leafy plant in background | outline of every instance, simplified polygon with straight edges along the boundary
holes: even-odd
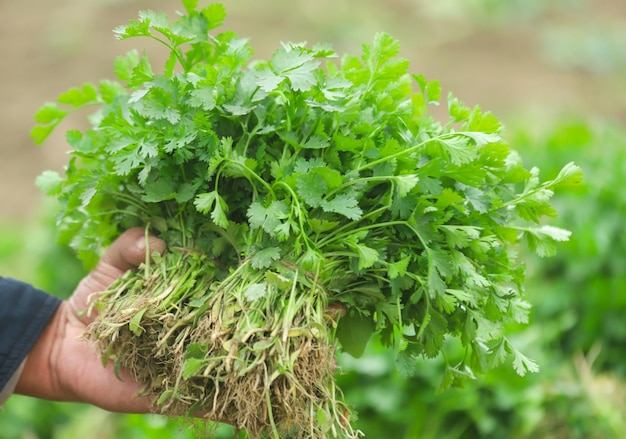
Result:
[[[539,134],[532,134],[522,129],[514,130],[513,141],[530,154],[549,172],[556,172],[555,162],[565,156],[576,158],[589,178],[581,189],[569,193],[557,201],[557,208],[562,216],[562,220],[576,230],[576,236],[564,246],[562,252],[556,258],[533,264],[532,269],[539,282],[534,283],[532,289],[539,292],[532,297],[539,305],[536,311],[538,320],[549,320],[567,317],[572,323],[559,337],[558,346],[565,354],[572,355],[579,351],[586,353],[598,346],[600,350],[595,366],[601,370],[612,370],[626,376],[626,328],[622,322],[626,308],[626,273],[626,236],[623,231],[624,213],[626,209],[626,192],[621,189],[625,185],[626,142],[623,129],[614,123],[579,120],[564,123],[554,128],[546,128]]]
[[[585,27],[577,26],[568,26],[552,27],[544,31],[542,39],[543,52],[547,60],[564,68],[582,71],[586,73],[599,74],[626,73],[626,54],[623,49],[626,38],[626,17],[613,23],[605,22],[588,23]]]
[[[417,0],[415,3],[421,12],[435,19],[442,20],[454,20],[466,26],[479,24],[483,26],[504,25],[522,20],[537,21],[554,10],[562,11],[568,9],[574,9],[585,1],[558,0],[547,2],[540,0],[440,0],[435,2],[426,0]]]

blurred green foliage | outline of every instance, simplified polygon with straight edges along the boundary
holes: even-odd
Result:
[[[424,0],[415,0],[415,4],[430,17],[437,19],[450,19],[477,24],[483,26],[496,26],[509,24],[513,21],[534,21],[556,10],[560,11],[578,8],[584,4],[584,0],[554,0],[550,1],[540,0],[440,0],[436,1]]]
[[[511,141],[541,166],[546,173],[557,173],[557,163],[564,160],[575,160],[583,169],[586,185],[579,191],[566,193],[558,197],[557,204],[561,222],[574,231],[571,241],[562,246],[557,257],[535,262],[531,299],[535,304],[537,321],[549,321],[557,319],[570,322],[568,326],[563,328],[555,346],[566,355],[598,349],[596,367],[600,370],[610,370],[626,377],[625,349],[626,345],[626,326],[624,320],[626,305],[626,237],[624,231],[624,216],[626,212],[626,133],[621,125],[598,121],[574,120],[534,135],[518,128]]]

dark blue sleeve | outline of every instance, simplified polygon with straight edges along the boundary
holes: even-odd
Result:
[[[46,327],[61,302],[61,300],[35,288],[28,284],[11,279],[0,277],[0,390],[4,388],[10,378],[16,371]]]

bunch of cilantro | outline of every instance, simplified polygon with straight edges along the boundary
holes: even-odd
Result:
[[[358,357],[373,333],[398,352],[398,369],[411,374],[421,358],[440,355],[449,336],[466,346],[466,357],[446,367],[442,388],[511,359],[521,375],[538,367],[507,340],[505,329],[510,322],[527,322],[529,305],[523,298],[524,265],[516,255],[520,241],[544,257],[554,253],[556,242],[567,240],[570,232],[544,223],[544,218],[557,216],[550,202],[555,189],[577,184],[581,178],[579,167],[568,163],[554,179],[541,182],[537,168],[528,170],[502,137],[502,124],[492,115],[448,97],[449,120],[442,124],[429,115],[429,107],[440,102],[440,85],[408,72],[409,62],[399,57],[399,42],[382,32],[357,56],[338,57],[327,45],[284,44],[266,61],[253,60],[250,43],[231,32],[213,33],[227,15],[219,3],[198,9],[197,0],[182,0],[185,10],[173,22],[166,14],[147,11],[115,31],[118,38],[149,37],[166,45],[170,54],[161,73],[155,73],[148,58],[133,51],[114,62],[118,81],[104,81],[69,90],[37,111],[33,138],[40,144],[69,113],[96,105],[89,130],[66,132],[72,152],[64,177],[47,170],[37,183],[62,204],[58,219],[61,241],[70,243],[89,267],[95,263],[101,250],[126,228],[139,225],[166,240],[170,251],[128,274],[101,296],[94,308],[100,313],[89,334],[99,341],[104,359],[132,369],[164,413],[183,414],[204,410],[214,419],[225,419],[256,437],[358,437],[333,379],[333,354],[337,346]],[[347,312],[339,321],[327,309],[339,303]]]

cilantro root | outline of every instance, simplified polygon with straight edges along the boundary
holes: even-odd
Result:
[[[139,382],[145,384],[145,393],[155,394],[155,409],[171,416],[185,416],[200,412],[208,419],[222,420],[248,432],[253,437],[327,437],[328,431],[346,429],[346,437],[359,437],[352,429],[343,404],[338,400],[333,381],[335,344],[331,336],[334,323],[326,312],[326,292],[308,276],[281,265],[263,272],[251,270],[249,261],[241,264],[238,269],[219,282],[208,274],[206,255],[177,249],[127,274],[102,293],[92,306],[99,312],[96,319],[89,327],[87,336],[97,340],[105,361],[111,361],[132,371]],[[337,420],[337,426],[317,422],[321,419]]]
[[[129,368],[155,399],[155,406],[164,414],[185,416],[203,411],[208,419],[229,421],[255,438],[356,438],[362,434],[351,426],[352,415],[334,381],[334,355],[338,348],[358,358],[373,335],[396,352],[399,372],[413,374],[422,358],[444,357],[441,391],[509,361],[521,376],[539,367],[515,348],[506,335],[510,323],[527,323],[530,304],[524,300],[524,266],[518,255],[520,243],[541,256],[551,256],[570,232],[546,223],[558,213],[550,203],[555,191],[581,183],[581,170],[570,162],[554,178],[542,181],[538,168],[527,169],[502,136],[503,127],[496,117],[478,107],[468,108],[451,94],[447,99],[449,120],[438,123],[428,111],[441,100],[441,85],[408,72],[408,62],[398,57],[399,42],[386,33],[377,34],[360,56],[346,55],[340,59],[327,45],[284,44],[267,60],[252,61],[252,47],[232,32],[213,33],[226,17],[224,7],[215,3],[199,9],[197,0],[183,0],[184,12],[173,22],[166,14],[147,11],[116,31],[118,38],[148,37],[165,44],[171,53],[161,73],[155,73],[149,59],[134,50],[114,63],[118,81],[104,81],[69,90],[38,111],[32,135],[38,144],[69,114],[86,107],[98,107],[89,130],[66,133],[73,151],[64,176],[45,171],[38,180],[39,187],[60,201],[58,224],[61,242],[70,244],[89,268],[97,261],[99,252],[127,227],[143,226],[164,240],[170,250],[120,279],[92,305],[99,314],[87,335],[97,341],[104,360]],[[453,338],[465,348],[457,358],[447,358],[445,344]],[[337,323],[325,311],[338,303],[348,311]]]

